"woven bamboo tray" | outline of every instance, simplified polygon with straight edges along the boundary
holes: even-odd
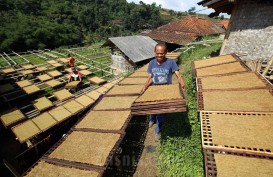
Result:
[[[135,96],[140,95],[141,92],[144,86],[142,85],[121,85],[123,86],[118,86],[112,87],[105,96]]]
[[[204,149],[204,155],[205,165],[206,177],[217,177],[215,176],[222,177],[237,176],[239,177],[244,176],[248,177],[265,176],[271,177],[273,174],[273,158],[264,156],[262,155],[250,155],[242,153],[226,152],[216,150],[212,150]]]
[[[60,85],[63,84],[63,83],[57,80],[53,80],[55,79],[49,81],[43,82],[50,87],[55,87]]]
[[[57,122],[49,113],[45,112],[45,113],[39,115],[32,119],[32,120],[40,130],[44,132],[45,131],[57,124]]]
[[[99,130],[103,131],[114,132],[124,132],[131,118],[131,112],[129,111],[96,111],[90,110],[89,112],[84,115],[82,120],[73,128],[78,129],[87,129],[95,131]]]
[[[68,63],[69,61],[69,59],[65,58],[59,58],[55,60],[65,63]]]
[[[19,109],[15,108],[13,109],[6,111],[8,112],[1,113],[0,117],[1,121],[6,128],[17,122],[19,122],[21,120],[25,119],[25,116]]]
[[[273,126],[273,113],[237,112],[200,112],[200,119],[202,123],[201,127],[202,139],[202,144],[204,149],[220,150],[227,152],[243,152],[247,154],[261,155],[273,157],[273,144],[272,146],[273,138],[273,131],[271,127]]]
[[[119,85],[144,85],[146,82],[148,78],[133,78],[127,77],[129,78],[126,78],[119,82]]]
[[[30,69],[36,68],[35,67],[35,66],[31,64],[26,64],[28,65],[23,65],[22,68],[27,69],[25,70]]]
[[[93,73],[87,70],[81,70],[80,73],[84,76],[91,75]]]
[[[69,101],[62,105],[64,108],[73,114],[77,114],[78,113],[84,109],[84,106],[77,102],[78,101],[72,100],[70,101]]]
[[[46,71],[48,68],[44,66],[40,66],[42,67],[37,67],[36,70],[42,72],[42,71]]]
[[[62,139],[53,146],[45,155],[46,158],[63,163],[74,165],[76,164],[87,167],[91,168],[95,168],[106,169],[120,144],[124,137],[124,134],[110,133],[86,131],[74,130],[67,133],[67,137]]]
[[[22,88],[28,86],[32,85],[32,83],[28,80],[24,80],[16,82],[17,85]]]
[[[100,85],[106,82],[107,82],[107,81],[98,77],[94,77],[87,79],[91,82],[90,83],[97,85]]]
[[[249,71],[251,70],[243,63],[241,62],[231,62],[233,63],[228,63],[224,64],[211,66],[203,68],[195,69],[193,71],[193,76],[194,78],[199,77],[211,76],[216,75],[214,76],[221,75],[225,75],[231,73],[237,73]]]
[[[74,100],[76,101],[85,107],[89,106],[95,102],[94,100],[87,96],[85,95],[83,95],[79,97]]]
[[[40,88],[35,85],[29,85],[31,86],[27,86],[23,88],[22,89],[28,94],[32,94],[37,92],[40,91]]]
[[[31,177],[49,177],[47,176],[56,177],[62,176],[71,177],[79,176],[84,177],[101,177],[103,173],[103,170],[101,169],[89,168],[84,166],[78,165],[72,165],[64,163],[58,163],[58,161],[50,160],[51,159],[42,158],[44,159],[40,160],[34,164],[31,168],[26,171],[22,176]]]
[[[40,112],[53,106],[53,103],[46,97],[42,97],[33,101],[33,105],[36,109],[40,111]]]
[[[219,90],[245,90],[270,87],[273,86],[266,79],[259,74],[255,72],[242,72],[244,73],[228,74],[230,75],[220,76],[210,76],[201,78],[197,78],[198,91]]]
[[[64,89],[63,90],[57,91],[53,93],[58,100],[63,101],[73,97],[73,93],[72,95],[68,90]]]
[[[128,77],[130,78],[148,78],[149,74],[148,72],[137,71],[135,72]]]
[[[223,55],[219,56],[206,59],[203,59],[195,61],[192,62],[192,67],[193,69],[202,68],[210,66],[212,66],[228,63],[239,61],[241,61],[241,59],[235,54],[226,54],[228,55]]]
[[[2,69],[1,71],[6,74],[7,74],[15,73],[17,71],[13,68],[5,68],[7,69]]]
[[[81,65],[77,66],[78,69],[85,70],[89,68],[85,65]]]
[[[65,88],[69,89],[74,88],[76,88],[80,85],[81,81],[72,81],[68,83],[65,85]]]
[[[208,91],[200,92],[200,90],[197,94],[198,102],[198,111],[203,111],[201,110],[210,111],[229,111],[234,112],[238,111],[245,112],[273,112],[273,101],[272,90],[266,89],[255,89],[250,90],[244,90],[238,91],[240,90],[230,91]]]
[[[138,72],[147,72],[148,66],[150,65],[147,64],[137,70],[135,71]]]
[[[93,109],[94,110],[106,110],[110,111],[115,110],[128,110],[130,109],[132,104],[135,100],[138,97],[136,96],[122,96],[124,97],[118,96],[120,97],[105,97],[99,102],[98,103]]]
[[[33,137],[38,134],[42,132],[41,131],[32,120],[28,120],[11,128],[12,131],[15,135],[19,141],[21,143],[22,143]]]
[[[62,106],[57,106],[56,108],[52,109],[48,112],[56,121],[61,122],[71,117],[72,115],[72,113],[67,110]]]
[[[47,73],[48,75],[54,78],[62,75],[62,73],[56,70],[48,72]]]
[[[42,82],[44,82],[52,79],[52,77],[47,74],[44,74],[36,77]]]

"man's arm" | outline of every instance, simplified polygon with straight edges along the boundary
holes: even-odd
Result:
[[[179,70],[177,71],[175,71],[175,73],[180,84],[184,92],[186,91],[186,87],[183,79],[180,74]]]
[[[145,84],[144,85],[143,90],[142,88],[141,94],[143,94],[143,93],[152,83],[152,74],[149,73],[148,79],[147,80]]]

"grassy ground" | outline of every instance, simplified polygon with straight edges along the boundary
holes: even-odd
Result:
[[[180,63],[181,73],[185,81],[187,88],[186,94],[187,104],[187,113],[181,113],[169,114],[164,125],[162,135],[162,139],[160,145],[157,149],[158,153],[158,159],[157,163],[159,170],[159,176],[194,176],[204,176],[203,163],[203,159],[201,143],[200,126],[199,116],[198,115],[196,105],[196,99],[195,95],[196,91],[195,83],[192,78],[191,71],[191,61],[199,59],[205,57],[218,55],[221,44],[213,44],[210,46],[195,46],[195,49],[189,50],[188,52],[183,54],[182,59]]]

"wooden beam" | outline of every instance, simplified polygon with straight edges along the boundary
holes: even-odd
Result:
[[[273,63],[273,56],[272,56],[270,61],[268,63],[265,69],[262,74],[264,76],[265,76]]]

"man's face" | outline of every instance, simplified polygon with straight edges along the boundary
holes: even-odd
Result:
[[[159,63],[164,61],[166,54],[167,53],[165,47],[161,46],[157,46],[155,49],[155,55],[157,59],[157,60]]]

